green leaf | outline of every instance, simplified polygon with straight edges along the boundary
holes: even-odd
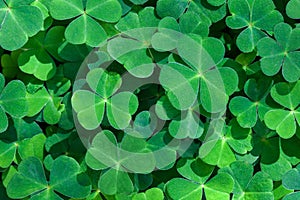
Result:
[[[300,186],[299,182],[300,176],[300,170],[299,172],[300,166],[298,165],[297,167],[290,170],[286,173],[283,175],[282,182],[284,187],[288,189],[299,190]]]
[[[54,62],[53,60],[46,52],[42,51],[38,51],[38,53],[37,54],[35,50],[31,50],[21,53],[18,59],[18,63],[21,71],[25,73],[34,75],[37,78],[43,81],[45,81],[51,79],[54,75],[56,71],[56,67]]]
[[[129,73],[137,77],[142,78],[149,77],[153,73],[155,65],[153,61],[150,45],[152,35],[155,33],[155,28],[150,27],[157,27],[159,21],[155,15],[153,7],[146,7],[137,14],[132,12],[128,14],[118,22],[115,26],[117,30],[121,32],[128,37],[122,37],[122,35],[113,39],[108,42],[108,51],[113,58],[123,65],[127,69]]]
[[[286,8],[286,12],[289,17],[293,19],[299,19],[300,17],[300,15],[298,11],[297,10],[297,9],[300,5],[300,1],[298,0],[290,0],[287,5]]]
[[[4,1],[0,3],[0,19],[1,23],[0,34],[0,44],[2,48],[12,51],[21,48],[28,40],[28,38],[33,36],[39,31],[43,28],[43,17],[41,11],[37,7],[28,5],[28,4],[32,2],[23,2],[20,6],[20,3],[15,3],[6,5]],[[19,37],[15,37],[16,34]]]
[[[67,41],[73,44],[83,44],[85,43],[90,46],[94,47],[98,46],[104,42],[107,38],[106,32],[96,19],[107,22],[116,22],[120,19],[121,15],[121,7],[120,3],[116,0],[110,0],[108,1],[104,0],[98,1],[92,0],[84,1],[80,0],[70,1],[55,0],[51,2],[50,9],[51,16],[55,19],[59,20],[63,20],[75,18],[71,23],[67,26],[65,34]],[[97,35],[97,37],[94,36]]]
[[[300,81],[298,81],[294,83],[289,83],[281,82],[274,85],[271,90],[271,95],[274,100],[281,105],[291,110],[293,110],[297,108],[300,103],[300,98],[298,94],[299,94],[300,90]]]
[[[195,102],[197,98],[198,89],[199,81],[196,73],[190,69],[183,65],[176,63],[172,63],[163,66],[160,75],[159,80],[162,85],[167,91],[167,95],[170,101],[175,108],[179,110],[185,110],[192,106]]]
[[[238,161],[233,163],[228,167],[221,169],[221,172],[225,172],[229,174],[233,177],[235,182],[234,184],[233,195],[234,193],[233,199],[264,199],[269,200],[274,199],[273,192],[272,194],[273,187],[273,183],[271,179],[269,179],[268,175],[265,174],[261,172],[257,172],[253,177],[253,172],[254,172],[253,168],[250,164],[240,161]]]
[[[80,167],[76,161],[72,158],[64,156],[59,156],[53,163],[50,173],[50,181],[48,186],[43,166],[41,162],[38,158],[34,157],[30,157],[21,162],[18,168],[18,172],[14,175],[10,182],[8,183],[7,190],[8,195],[12,198],[24,198],[32,194],[32,199],[37,199],[41,198],[44,199],[50,197],[54,199],[60,199],[58,195],[53,191],[56,191],[66,196],[73,198],[85,198],[90,193],[91,187],[87,179],[80,175]],[[62,172],[65,176],[61,177]],[[70,188],[76,189],[72,191]]]
[[[199,150],[199,155],[203,160],[205,162],[211,165],[216,165],[220,167],[224,167],[227,166],[236,160],[235,156],[231,149],[226,141],[226,138],[217,138],[219,139],[212,140],[207,142],[203,144]]]
[[[81,170],[79,164],[72,158],[65,156],[61,156],[58,158],[54,160],[50,175],[50,187],[54,190],[66,196],[74,198],[84,198],[90,194],[91,187],[88,180],[82,176],[80,176]],[[64,175],[62,178],[62,174]]]
[[[176,0],[175,2],[172,0],[159,0],[157,3],[157,9],[158,15],[162,18],[169,16],[173,17],[176,19],[180,17],[184,12],[188,5],[188,0]]]
[[[104,71],[102,68],[98,68],[90,71],[87,75],[87,82],[93,91],[96,91],[102,98],[106,98],[106,99],[110,97],[121,87],[122,81],[122,80],[119,74],[111,72]]]
[[[92,18],[88,15],[81,15],[81,16],[72,21],[66,29],[65,34],[65,36],[68,41],[69,42],[73,44],[83,44],[85,43],[90,46],[94,47],[99,46],[102,42],[106,40],[107,36],[105,30]],[[94,36],[97,35],[97,37]]]
[[[18,198],[16,199],[24,198],[37,192],[40,192],[47,188],[47,182],[43,167],[41,162],[38,158],[32,157],[31,157],[21,162],[21,163],[18,168],[18,171],[14,176],[9,183],[7,187],[7,192],[9,197],[12,198]]]
[[[32,137],[33,138],[28,138],[23,140],[19,143],[18,144],[18,150],[20,157],[24,160],[30,157],[36,157],[40,159],[41,160],[43,160],[44,154],[44,145],[46,140],[46,136],[43,134],[39,134]]]
[[[78,119],[81,125],[86,129],[94,129],[99,126],[103,118],[104,113],[104,109],[105,103],[101,98],[97,96],[93,93],[89,91],[81,90],[77,91],[76,91],[72,97],[72,104],[74,109],[77,114]]]
[[[257,119],[257,104],[252,102],[247,98],[239,96],[238,97],[234,97],[230,102],[230,103],[229,107],[231,112],[236,116],[237,116],[237,120],[240,125],[244,128],[250,128],[255,126]]]
[[[292,166],[290,162],[285,158],[281,155],[280,157],[275,163],[269,164],[260,163],[261,169],[263,173],[269,174],[273,181],[278,181],[282,180],[284,174],[288,171],[292,169]]]
[[[113,96],[107,103],[107,116],[109,121],[111,125],[117,129],[125,129],[129,124],[131,120],[131,116],[137,111],[138,105],[138,100],[136,96],[132,93],[128,92],[122,92]]]
[[[162,200],[164,199],[164,195],[161,189],[157,188],[150,188],[152,189],[148,189],[145,193],[139,193],[135,195],[134,195],[132,199],[135,200]]]
[[[261,30],[272,31],[275,25],[283,21],[283,17],[279,11],[275,10],[275,6],[272,0],[261,0],[257,1],[247,0],[229,0],[228,5],[231,16],[226,17],[226,22],[227,26],[233,29],[238,29],[245,28],[238,36],[237,41],[237,45],[240,50],[244,52],[249,52],[253,51],[256,46],[258,41],[267,35]]]
[[[15,143],[6,143],[2,141],[0,141],[0,167],[3,168],[8,168],[10,166],[13,161],[15,157],[16,150],[17,148]]]
[[[202,193],[203,188],[199,185],[198,184],[185,179],[179,178],[175,178],[171,180],[166,184],[165,189],[168,196],[172,199],[188,200],[189,199],[201,199],[203,192]]]
[[[98,186],[101,190],[104,193],[110,195],[118,194],[122,193],[129,194],[133,191],[133,185],[131,180],[128,174],[127,173],[120,170],[111,169],[107,171],[102,173],[99,180],[98,185]]]
[[[257,45],[258,50],[258,54],[262,57],[261,62],[261,66],[263,73],[269,76],[272,76],[278,73],[282,67],[282,74],[285,79],[289,82],[294,82],[298,80],[300,76],[300,67],[296,60],[298,60],[300,56],[299,51],[295,51],[300,48],[299,38],[300,32],[299,28],[292,29],[288,24],[284,23],[280,23],[275,26],[274,30],[275,40],[268,37],[261,39]]]
[[[268,128],[269,128],[276,131],[279,135],[281,137],[285,139],[291,138],[296,132],[296,126],[297,128],[296,122],[293,111],[282,110],[280,109],[275,109],[277,110],[272,110],[268,111],[265,115],[265,122]],[[299,121],[298,124],[299,126]]]
[[[42,87],[34,93],[33,94],[29,93],[26,94],[26,99],[29,105],[30,105],[28,108],[27,116],[32,117],[41,112],[44,107],[48,102],[51,98],[45,87]]]
[[[122,10],[121,6],[119,2],[115,0],[108,0],[110,1],[104,0],[87,0],[86,11],[87,14],[99,20],[112,23],[115,22],[116,22],[120,19],[122,11]]]
[[[229,199],[231,195],[229,195],[232,191],[233,186],[234,182],[231,176],[225,173],[219,173],[215,176],[205,184],[201,184],[184,179],[180,178],[176,178],[172,179],[166,184],[165,189],[167,193],[168,196],[173,199],[187,200],[188,199],[201,199],[201,198],[203,194],[203,188],[204,190],[206,199],[211,200],[215,199],[215,197],[223,199]]]
[[[186,112],[186,115],[183,119],[183,115],[182,117],[179,121],[175,120],[171,121],[171,122],[168,128],[171,135],[175,138],[180,139],[187,138],[191,138],[193,139],[201,137],[202,134],[204,130],[203,124],[199,118],[199,116],[191,109]]]
[[[80,15],[83,14],[83,5],[82,0],[65,0],[67,1],[61,0],[54,0],[56,1],[52,1],[50,5],[50,12],[52,17],[59,20],[63,20],[72,18]],[[61,7],[63,4],[63,9],[61,9]]]

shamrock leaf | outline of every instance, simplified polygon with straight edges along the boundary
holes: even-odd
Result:
[[[228,3],[229,10],[232,16],[228,16],[226,19],[226,23],[230,28],[235,29],[244,29],[238,36],[236,42],[239,49],[244,52],[249,52],[253,51],[257,44],[257,43],[261,38],[266,37],[266,33],[263,31],[273,31],[274,26],[279,23],[283,21],[283,18],[279,11],[275,10],[275,6],[272,0],[261,0],[257,1],[245,0],[229,0]]]
[[[278,73],[282,67],[282,74],[285,80],[289,82],[293,82],[297,81],[300,77],[300,66],[297,62],[300,56],[300,52],[295,50],[300,49],[300,45],[299,41],[300,35],[300,28],[292,29],[287,23],[281,23],[276,25],[274,29],[274,33],[276,41],[268,37],[261,39],[257,45],[258,50],[258,54],[262,57],[261,62],[261,66],[263,73],[269,76],[272,76]]]
[[[245,83],[244,90],[249,99],[243,96],[238,96],[231,99],[229,106],[230,110],[237,118],[238,123],[244,128],[250,128],[254,127],[256,123],[259,115],[259,120],[263,120],[266,112],[270,109],[265,102],[267,94],[273,82],[269,79],[263,78],[257,81],[254,79],[250,79]]]
[[[111,195],[119,193],[129,193],[133,191],[133,186],[132,182],[129,177],[127,171],[131,171],[137,173],[148,173],[155,169],[155,159],[152,152],[148,148],[144,139],[136,138],[129,135],[125,136],[120,144],[118,144],[115,137],[112,132],[106,130],[97,134],[93,140],[91,147],[89,148],[85,158],[87,165],[93,169],[97,170],[104,169],[108,169],[102,172],[98,184],[98,186],[103,193]]]
[[[119,74],[105,71],[101,68],[97,68],[90,71],[87,75],[87,82],[90,87],[93,91],[83,90],[79,90],[74,93],[72,97],[72,104],[75,111],[76,111],[79,122],[85,129],[92,130],[96,128],[101,124],[104,114],[105,106],[106,108],[107,116],[110,124],[114,127],[118,129],[124,129],[128,126],[131,119],[131,115],[135,113],[137,109],[138,105],[138,101],[136,96],[132,93],[128,92],[122,92],[115,94],[121,85],[122,80]]]
[[[264,199],[269,200],[274,199],[274,197],[272,191],[273,187],[273,183],[272,181],[268,176],[268,175],[262,172],[258,172],[253,176],[254,171],[253,167],[249,164],[242,161],[238,161],[231,164],[230,167],[227,167],[220,170],[220,173],[227,173],[231,175],[234,180],[233,199],[239,199],[243,200],[250,199]]]
[[[167,94],[170,101],[175,108],[181,110],[185,110],[192,106],[195,102],[197,98],[199,88],[200,86],[200,101],[206,111],[214,113],[224,111],[228,100],[228,96],[227,92],[230,94],[236,89],[228,88],[237,85],[237,77],[235,73],[232,69],[226,68],[215,69],[204,72],[202,77],[199,77],[199,74],[185,66],[175,63],[171,63],[168,65],[163,66],[160,76],[161,83],[165,88],[167,90]],[[227,75],[232,75],[233,79],[231,79],[229,84],[223,87],[227,87],[230,91],[221,91],[220,86],[218,90],[217,84],[222,84],[223,76]],[[179,85],[174,84],[180,79],[181,80]]]
[[[38,158],[34,157],[30,157],[20,163],[17,173],[13,177],[8,184],[7,189],[8,196],[11,198],[18,199],[24,198],[31,195],[31,199],[61,199],[57,193],[59,193],[72,198],[84,198],[90,193],[91,187],[86,181],[83,177],[79,178],[80,171],[80,167],[76,161],[72,158],[64,156],[59,156],[54,162],[52,168],[50,172],[50,182],[47,181],[43,166],[41,162]]]
[[[68,42],[75,44],[85,44],[95,47],[99,45],[107,39],[107,35],[103,27],[99,24],[97,20],[111,23],[116,22],[120,19],[122,10],[121,11],[121,6],[117,0],[103,0],[99,1],[93,0],[81,1],[83,0],[77,0],[73,1],[69,0],[65,1],[61,0],[53,0],[50,5],[50,13],[53,18],[59,20],[64,20],[76,18],[66,27],[65,36]]]
[[[0,45],[5,49],[12,51],[21,48],[28,40],[28,38],[33,36],[40,31],[43,27],[43,17],[40,9],[34,6],[29,5],[33,0],[28,1],[24,1],[23,3],[19,3],[19,1],[0,1],[0,19],[1,23],[0,30]],[[18,35],[18,38],[13,36]]]
[[[300,5],[300,1],[298,0],[290,0],[287,5],[286,8],[286,12],[289,17],[293,19],[299,19],[300,17],[300,15],[297,9],[297,7],[298,9]]]
[[[25,98],[26,93],[26,89],[24,84],[20,81],[18,80],[14,80],[10,82],[4,87],[5,83],[5,80],[2,74],[0,74],[0,133],[5,131],[8,127],[8,119],[6,113],[7,113],[11,116],[16,118],[20,118],[24,117],[27,113],[28,105]]]
[[[227,127],[224,127],[224,121],[220,119],[221,120],[215,120],[211,122],[210,126],[211,126],[215,127],[213,129],[209,129],[207,133],[206,134],[206,138],[204,142],[199,149],[199,157],[206,163],[212,165],[216,165],[221,168],[227,166],[236,160],[235,154],[234,153],[230,147],[229,142],[230,144],[230,139],[228,140],[227,136],[230,137],[230,135],[225,136]]]
[[[123,65],[128,72],[137,77],[142,78],[149,77],[153,73],[155,65],[154,65],[152,57],[147,54],[151,54],[150,46],[151,38],[155,31],[155,28],[151,28],[157,26],[159,20],[156,17],[154,13],[154,8],[148,7],[139,12],[138,14],[131,12],[129,13],[114,26],[127,37],[119,36],[109,41],[107,49],[110,55],[116,60]]]
[[[230,68],[224,67],[219,68],[215,67],[223,59],[224,53],[224,46],[218,39],[207,37],[209,38],[194,37],[196,38],[184,37],[179,39],[177,49],[180,56],[192,69],[176,63],[172,63],[163,66],[160,75],[160,82],[167,91],[167,94],[170,101],[175,108],[180,110],[184,110],[193,105],[196,100],[200,86],[200,101],[205,110],[212,113],[220,112],[224,111],[228,100],[228,96],[230,95],[237,89],[238,79],[236,72]],[[229,80],[225,79],[229,76],[233,78]],[[193,52],[189,50],[193,48]]]
[[[179,173],[186,178],[174,178],[167,182],[165,186],[165,191],[168,196],[172,199],[180,199],[184,200],[191,199],[201,199],[204,195],[206,200],[223,199],[230,199],[230,194],[232,191],[234,182],[231,176],[225,173],[219,173],[211,179],[207,181],[213,169],[213,167],[204,163],[199,159],[194,160],[187,160],[185,164],[179,163],[178,170]],[[202,168],[204,170],[198,170]]]
[[[25,159],[29,157],[34,156],[42,160],[44,153],[44,144],[46,139],[44,134],[41,134],[42,130],[35,122],[28,122],[22,119],[12,118],[13,120],[9,122],[14,126],[14,130],[10,128],[4,133],[3,140],[0,141],[0,161],[1,159],[0,166],[2,168],[7,168],[14,162],[19,162],[15,159],[18,158]],[[7,134],[12,138],[8,138],[6,135]]]
[[[283,83],[278,83],[272,87],[271,91],[271,95],[275,101],[289,110],[279,109],[273,109],[269,111],[265,114],[265,122],[268,128],[274,130],[278,133],[280,137],[287,139],[292,137],[296,133],[297,123],[300,125],[300,108],[296,109],[300,103],[299,93],[300,89],[300,81],[293,83],[289,83],[281,82]]]

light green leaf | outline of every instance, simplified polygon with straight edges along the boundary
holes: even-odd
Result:
[[[43,17],[41,11],[37,7],[28,5],[28,2],[22,2],[21,6],[20,3],[9,4],[9,7],[7,7],[4,1],[0,3],[0,19],[1,23],[0,34],[0,44],[2,48],[12,51],[21,48],[28,40],[28,38],[33,36],[39,31],[43,28]],[[19,37],[15,37],[16,34]]]
[[[122,193],[129,194],[134,190],[133,185],[131,180],[128,174],[127,173],[120,170],[111,169],[107,171],[102,173],[99,180],[98,185],[98,186],[104,194],[113,195],[118,193]]]
[[[0,141],[0,167],[3,168],[8,168],[14,160],[17,147],[16,147],[15,143],[7,143]]]
[[[238,36],[237,41],[237,45],[240,50],[244,52],[252,52],[256,46],[258,41],[267,35],[262,30],[268,31],[272,31],[275,25],[283,21],[283,17],[279,11],[275,10],[275,6],[272,0],[261,0],[257,1],[247,0],[229,0],[228,5],[231,16],[226,17],[226,25],[233,29],[238,29],[245,28]]]
[[[137,98],[133,93],[127,92],[122,92],[115,95],[111,98],[109,100],[107,103],[107,116],[110,123],[114,128],[119,129],[125,129],[129,124],[131,120],[131,116],[136,112],[138,107],[138,103],[139,103]]]
[[[116,22],[121,18],[122,10],[120,3],[116,0],[87,0],[86,11],[87,14],[99,20],[112,23],[115,22]]]
[[[107,35],[104,29],[93,19],[88,15],[84,14],[74,20],[70,23],[66,29],[65,34],[65,36],[68,41],[69,42],[73,44],[83,44],[85,43],[90,46],[94,47],[99,46],[102,42],[106,40],[107,36]]]
[[[265,122],[268,128],[269,128],[276,131],[279,135],[281,137],[285,139],[291,138],[296,132],[296,122],[293,111],[291,111],[276,109],[277,110],[272,110],[268,111],[265,115]]]
[[[261,39],[257,45],[258,50],[258,54],[262,57],[261,62],[261,66],[263,73],[269,76],[272,76],[278,73],[282,67],[282,74],[285,79],[289,82],[294,82],[298,80],[300,76],[300,67],[297,61],[300,57],[300,52],[295,50],[300,48],[299,38],[300,32],[299,28],[292,29],[289,24],[283,23],[278,23],[274,28],[274,34],[276,40],[268,37]]]

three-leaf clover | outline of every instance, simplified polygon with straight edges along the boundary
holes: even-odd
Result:
[[[43,17],[40,9],[34,6],[28,5],[35,0],[18,1],[20,0],[4,0],[0,2],[0,45],[5,49],[12,51],[21,48],[28,40],[28,38],[33,36],[39,32],[43,27]]]
[[[258,41],[267,35],[264,31],[273,31],[274,26],[279,23],[283,21],[283,18],[279,11],[275,10],[275,6],[272,0],[261,0],[257,1],[247,0],[229,0],[228,5],[231,16],[226,17],[226,22],[227,26],[233,29],[244,29],[238,36],[236,42],[239,49],[244,52],[249,52],[253,51],[256,46]]]
[[[88,166],[95,170],[104,170],[101,174],[98,182],[98,186],[104,194],[113,195],[119,193],[131,193],[133,190],[133,184],[127,172],[142,173],[148,173],[153,171],[156,165],[155,158],[151,150],[148,149],[146,141],[144,139],[133,137],[127,134],[123,139],[121,143],[118,143],[114,135],[111,131],[105,130],[96,135],[86,155],[85,159]]]
[[[288,83],[284,82],[278,83],[272,87],[271,91],[271,95],[274,100],[279,104],[289,110],[283,109],[273,109],[267,112],[264,117],[267,127],[271,129],[276,131],[279,135],[281,137],[285,139],[290,138],[296,133],[297,126],[300,126],[300,108],[298,108],[300,102],[300,98],[299,94],[300,90],[300,81],[292,83]]]
[[[258,119],[263,120],[265,114],[269,109],[265,101],[267,95],[273,82],[270,79],[262,78],[257,81],[254,79],[250,79],[246,82],[244,87],[244,91],[249,98],[242,96],[238,96],[231,99],[229,106],[230,110],[237,118],[238,123],[244,128],[250,128],[254,127]]]
[[[185,178],[174,178],[167,182],[165,186],[165,190],[167,195],[172,199],[188,200],[189,199],[201,199],[204,195],[207,200],[222,199],[230,199],[230,193],[232,192],[234,181],[232,177],[226,173],[219,173],[213,177],[209,180],[208,180],[214,168],[214,167],[205,163],[199,159],[193,159],[185,160],[183,159],[178,163],[177,168],[178,172]]]
[[[103,42],[106,40],[107,36],[106,32],[97,20],[110,23],[116,22],[121,18],[122,11],[120,3],[116,0],[89,0],[85,1],[81,0],[53,0],[50,5],[50,13],[53,18],[59,20],[64,20],[76,18],[66,27],[65,36],[68,42],[75,44],[83,44],[85,43],[93,47],[99,46]]]
[[[285,80],[289,82],[293,82],[297,81],[300,77],[300,65],[298,61],[300,58],[300,51],[296,51],[300,48],[300,41],[299,43],[300,33],[300,29],[298,28],[292,29],[292,27],[285,23],[278,23],[274,28],[274,36],[276,40],[269,37],[264,38],[259,41],[257,45],[258,55],[262,57],[261,60],[261,68],[264,74],[269,75],[267,76],[272,76],[278,73],[282,68],[282,74]]]
[[[224,54],[224,48],[218,39],[210,38],[204,38],[198,43],[195,41],[185,41],[185,39],[179,42],[177,49],[180,56],[188,62],[191,68],[179,63],[170,63],[162,66],[159,79],[161,84],[165,88],[167,96],[174,107],[179,110],[186,110],[193,106],[196,101],[198,101],[198,95],[200,95],[200,102],[206,111],[213,113],[225,111],[229,96],[237,89],[238,81],[237,73],[233,69],[225,67],[217,68],[215,63],[219,63],[222,59]],[[198,48],[194,48],[194,42],[197,43]],[[191,47],[196,50],[192,52],[190,50]],[[214,45],[214,52],[210,48]],[[224,77],[233,77],[229,80]]]
[[[252,199],[250,200],[259,199],[271,200],[275,198],[274,197],[272,192],[273,188],[273,183],[271,179],[270,179],[268,175],[262,172],[257,172],[253,177],[254,170],[252,165],[242,161],[238,161],[231,164],[230,167],[223,168],[221,169],[221,173],[227,173],[231,175],[234,180],[233,199],[239,199],[241,200]]]
[[[199,149],[199,157],[206,163],[212,165],[216,165],[221,168],[227,166],[236,160],[235,154],[231,148],[231,144],[233,146],[232,147],[236,148],[236,144],[232,143],[232,139],[231,139],[234,134],[229,133],[225,133],[229,130],[224,126],[224,122],[222,119],[218,119],[211,122],[210,121],[210,126],[214,127],[214,128],[207,131],[205,140]],[[241,148],[237,148],[237,149],[240,153],[244,153],[246,152],[241,152]],[[241,142],[239,145],[243,145]]]
[[[8,127],[8,118],[6,114],[7,113],[11,116],[17,118],[21,118],[27,115],[28,105],[25,97],[26,95],[26,89],[24,83],[18,80],[14,80],[10,82],[5,86],[5,81],[4,77],[1,73],[0,76],[0,133],[5,131]]]
[[[78,90],[73,94],[72,99],[72,104],[74,109],[77,114],[78,120],[79,122],[85,129],[90,130],[96,129],[101,123],[103,119],[105,110],[106,108],[106,112],[109,123],[116,129],[124,129],[128,126],[131,119],[131,115],[135,113],[138,107],[138,99],[133,93],[129,92],[124,92],[116,93],[122,84],[122,80],[119,74],[112,72],[108,72],[99,67],[88,72],[86,79],[87,82],[92,91],[86,90]]]
[[[52,167],[50,171],[50,179],[51,180],[47,181],[44,169],[42,163],[38,158],[34,157],[30,157],[21,162],[18,168],[18,172],[13,176],[9,183],[7,187],[7,193],[10,198],[19,199],[31,196],[31,199],[37,200],[38,199],[62,199],[57,193],[73,198],[84,198],[90,193],[91,187],[87,179],[81,174],[82,172],[79,165],[75,159],[65,156],[61,156],[54,160]]]

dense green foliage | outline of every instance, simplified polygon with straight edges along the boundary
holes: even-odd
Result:
[[[63,199],[114,200],[161,200],[165,199],[184,200],[238,200],[300,200],[300,0],[87,0],[0,0],[0,54],[1,58],[0,79],[0,199],[58,200]]]

